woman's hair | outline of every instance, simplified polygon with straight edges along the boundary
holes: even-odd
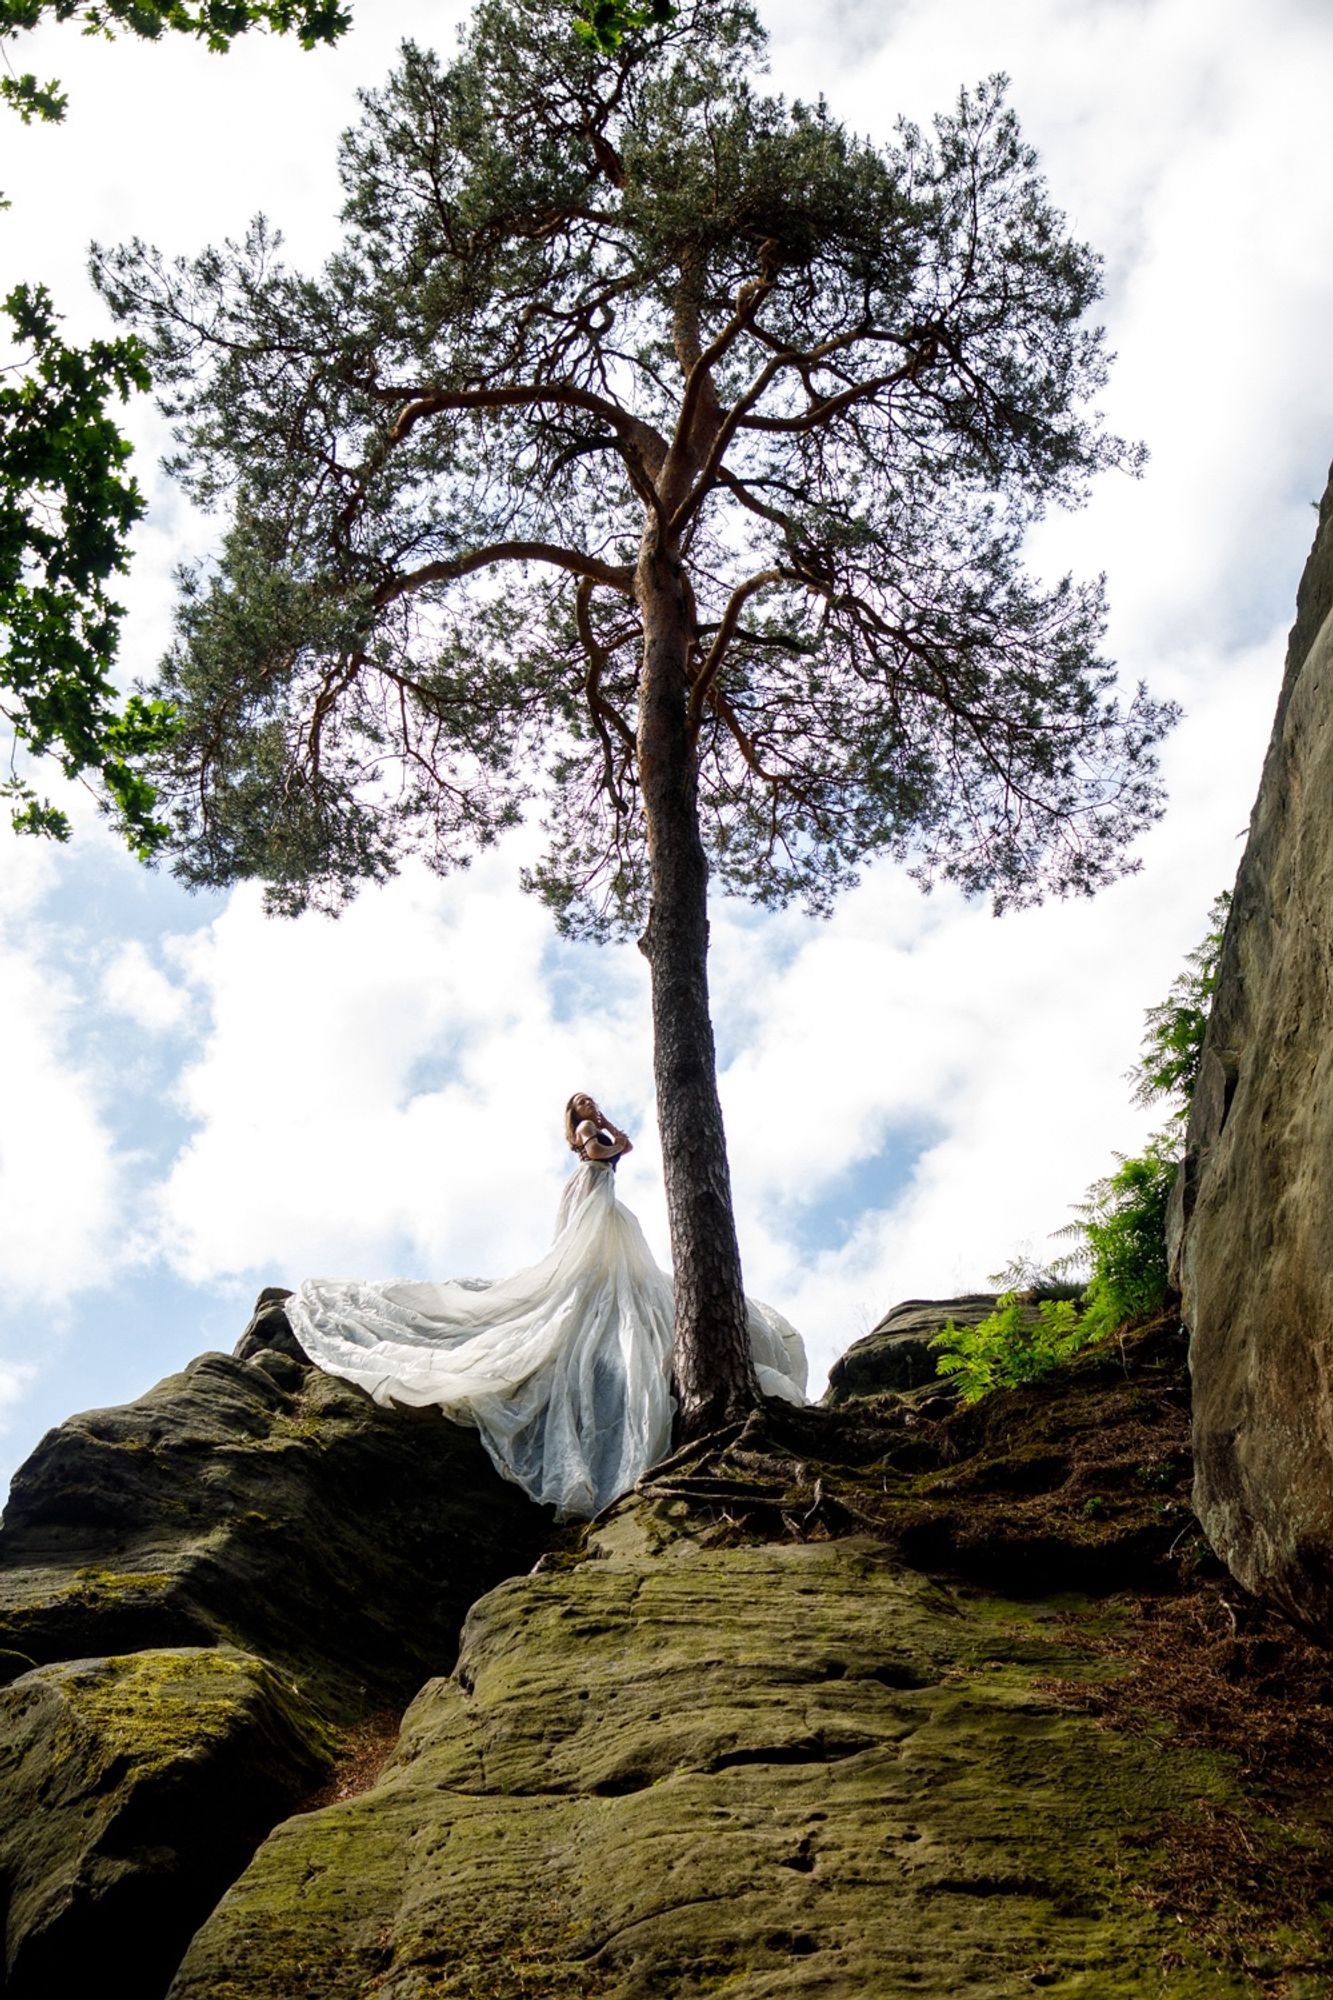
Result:
[[[566,1136],[570,1150],[579,1153],[580,1149],[576,1134],[577,1123],[583,1122],[575,1118],[573,1107],[578,1100],[587,1098],[594,1106],[595,1122],[601,1122],[602,1115],[594,1100],[588,1093],[580,1091],[572,1094],[566,1104],[564,1121]]]

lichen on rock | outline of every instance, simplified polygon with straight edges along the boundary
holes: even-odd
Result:
[[[1232,1797],[1217,1759],[1183,1748],[1111,1737],[1046,1691],[1052,1677],[1093,1671],[1055,1608],[1017,1606],[905,1572],[871,1538],[713,1550],[687,1543],[674,1560],[619,1553],[612,1549],[573,1568],[505,1583],[474,1608],[455,1677],[428,1685],[406,1716],[400,1747],[377,1786],[357,1800],[281,1826],[195,1939],[172,1988],[172,2000],[317,1993],[329,2000],[518,1994],[637,1996],[719,1991],[747,2000],[802,1994],[1010,1995],[1038,1985],[1063,1994],[1239,1996],[1254,1989],[1196,1952],[1159,1985],[1162,1953],[1180,1950],[1179,1927],[1132,1891],[1152,1860],[1126,1840],[1166,1813]]]

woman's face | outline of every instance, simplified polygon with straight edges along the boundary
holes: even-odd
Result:
[[[578,1094],[571,1101],[571,1108],[576,1122],[581,1122],[590,1118],[596,1118],[598,1114],[598,1108],[594,1100],[586,1094]]]

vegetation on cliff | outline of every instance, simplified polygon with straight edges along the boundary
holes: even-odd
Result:
[[[1019,1258],[991,1280],[1004,1287],[991,1314],[959,1326],[951,1320],[934,1339],[939,1376],[950,1380],[966,1400],[974,1401],[1000,1387],[1018,1387],[1063,1364],[1087,1344],[1148,1322],[1167,1307],[1169,1294],[1167,1211],[1184,1155],[1184,1132],[1197,1080],[1230,899],[1225,893],[1213,903],[1208,934],[1188,956],[1166,999],[1147,1010],[1141,1054],[1131,1074],[1136,1103],[1168,1102],[1170,1122],[1133,1156],[1118,1156],[1116,1168],[1094,1184],[1061,1235],[1076,1247],[1050,1262]]]

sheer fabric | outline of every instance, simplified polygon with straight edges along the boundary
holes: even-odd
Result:
[[[616,1197],[614,1174],[606,1163],[588,1162],[578,1167],[563,1191],[554,1243],[541,1261],[501,1281],[390,1282],[306,1280],[286,1304],[294,1333],[312,1362],[365,1388],[381,1404],[437,1405],[453,1420],[474,1426],[497,1469],[563,1518],[592,1515],[627,1488],[669,1448],[673,1407],[668,1384],[674,1313],[671,1278],[655,1263],[636,1218]],[[747,1299],[750,1336],[760,1385],[766,1393],[803,1402],[807,1362],[800,1336],[779,1313]]]

